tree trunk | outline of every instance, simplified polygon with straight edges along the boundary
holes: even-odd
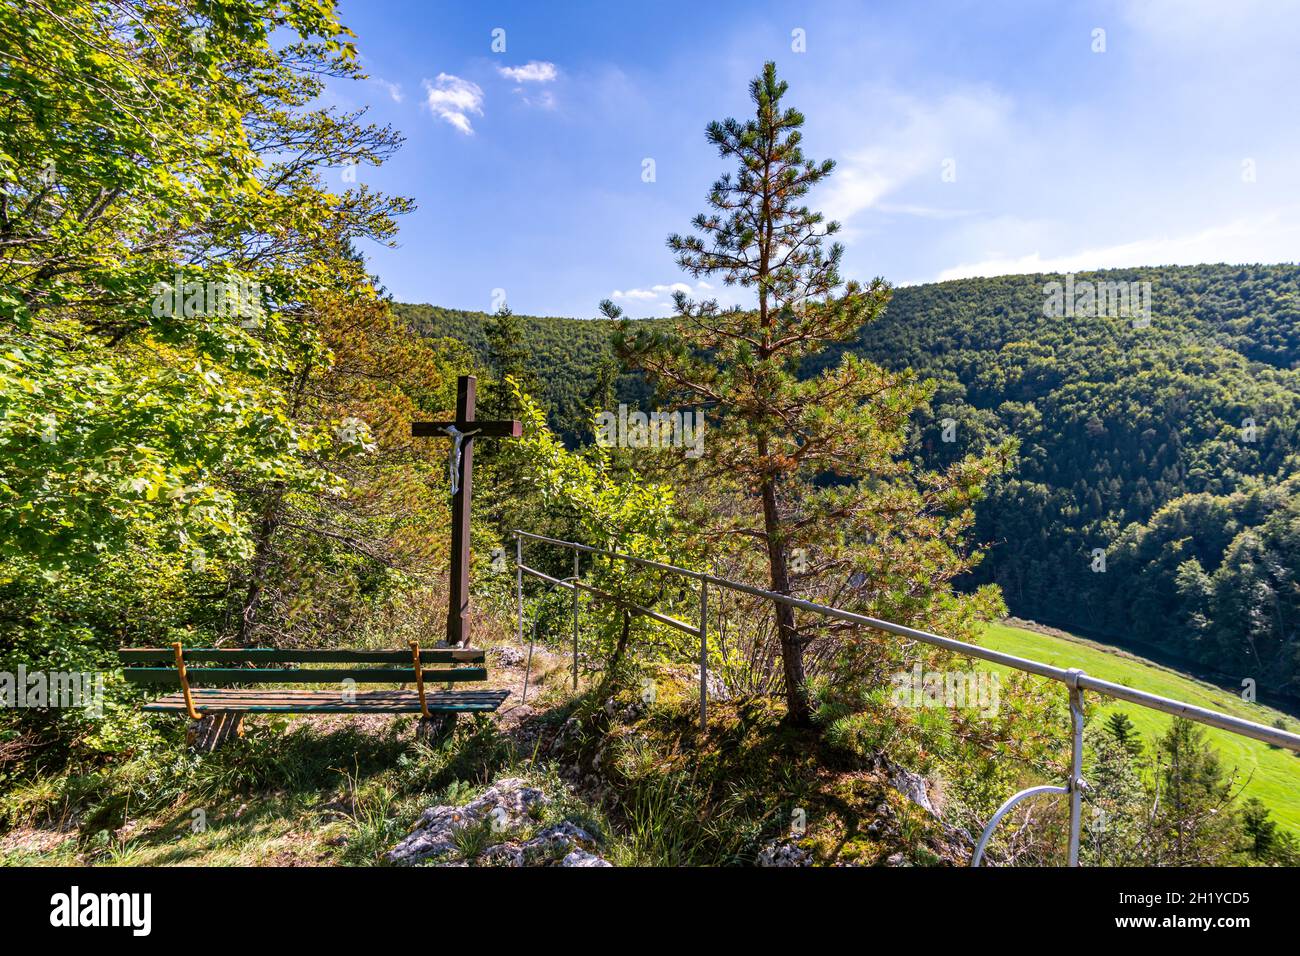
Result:
[[[284,492],[278,485],[268,491],[268,497],[256,533],[255,551],[244,599],[240,608],[237,637],[239,646],[249,646],[253,637],[266,576],[271,566],[273,555],[273,540],[282,519]]]
[[[613,683],[617,676],[629,642],[630,635],[631,613],[625,609],[622,613],[621,630],[614,650],[601,681],[597,695],[602,696]]]
[[[774,602],[774,607],[781,649],[787,709],[787,721],[794,726],[807,726],[812,723],[803,660],[803,648],[796,629],[794,609],[787,604]],[[790,595],[790,585],[774,479],[766,478],[762,486],[762,499],[770,569],[770,589],[777,593]]]
[[[273,562],[275,536],[284,518],[286,491],[283,483],[275,482],[265,489],[265,501],[259,523],[255,531],[255,551],[247,589],[240,606],[237,636],[239,646],[250,646],[264,589],[264,582]],[[315,366],[308,361],[303,364],[289,390],[289,416],[296,419],[302,410],[306,387]]]

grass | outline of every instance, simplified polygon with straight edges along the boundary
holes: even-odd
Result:
[[[1294,733],[1300,722],[1264,705],[1244,701],[1237,695],[1121,650],[1076,637],[1055,636],[1001,624],[989,624],[980,642],[985,647],[1063,667],[1078,667],[1095,677],[1269,725],[1280,720]],[[1300,754],[1207,726],[1208,738],[1221,754],[1226,766],[1236,768],[1239,781],[1246,781],[1243,797],[1256,796],[1269,808],[1280,824],[1300,835]],[[1108,701],[1090,693],[1087,697],[1089,719],[1096,720],[1115,710],[1126,713],[1147,742],[1163,734],[1173,718],[1131,703]],[[1006,669],[989,665],[1000,672]]]
[[[250,718],[247,736],[207,756],[186,755],[180,740],[88,770],[43,776],[0,796],[0,866],[71,865],[116,866],[357,866],[386,865],[386,854],[412,827],[423,810],[436,804],[463,805],[500,777],[518,775],[550,797],[535,817],[498,834],[487,823],[458,830],[455,841],[461,857],[472,857],[494,842],[529,838],[548,825],[570,819],[622,857],[603,813],[578,799],[554,768],[517,749],[494,722],[482,716],[460,720],[452,737],[429,747],[414,740],[412,719],[297,720]]]
[[[494,725],[486,719],[462,720],[450,742],[431,748],[414,742],[409,720],[368,725],[268,719],[251,720],[247,736],[204,758],[186,754],[180,742],[92,769],[39,778],[0,796],[0,864],[73,863],[96,865],[381,865],[384,855],[429,804],[460,797],[467,787],[479,786],[512,763],[513,755]],[[55,848],[45,841],[58,837]]]
[[[590,731],[568,755],[601,773],[615,799],[609,813],[621,837],[610,849],[609,859],[619,866],[709,866],[753,864],[764,847],[774,842],[799,844],[819,865],[880,864],[899,851],[915,864],[940,860],[928,844],[942,840],[942,828],[932,817],[890,786],[885,775],[865,766],[868,762],[830,746],[817,729],[792,728],[783,722],[784,707],[770,698],[739,698],[711,702],[708,733],[700,735],[695,682],[678,680],[672,668],[659,668],[656,683],[660,690],[654,702],[645,706],[635,685],[617,690],[612,715],[602,707],[574,712]],[[884,830],[867,830],[886,805],[891,822]],[[796,809],[802,817],[801,833],[791,831]]]

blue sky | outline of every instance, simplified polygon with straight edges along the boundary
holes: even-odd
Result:
[[[1107,2],[651,3],[439,3],[340,0],[371,80],[330,85],[328,100],[345,107],[370,106],[372,120],[394,124],[408,141],[385,167],[358,169],[358,181],[415,198],[419,209],[402,220],[398,249],[365,248],[372,268],[398,300],[490,311],[502,298],[518,313],[591,317],[602,298],[612,297],[635,316],[668,314],[672,284],[686,283],[692,295],[732,301],[732,290],[701,287],[678,270],[664,244],[668,233],[685,231],[724,164],[703,139],[707,121],[748,114],[747,81],[771,58],[791,87],[786,101],[806,113],[805,152],[838,161],[836,172],[809,201],[844,224],[846,276],[905,284],[965,276],[1177,263],[1295,261],[1300,255],[1300,4],[1248,0]],[[504,31],[504,52],[492,49],[496,30]],[[653,182],[643,178],[646,159],[654,160]]]

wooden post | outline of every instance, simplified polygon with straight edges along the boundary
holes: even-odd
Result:
[[[458,716],[455,712],[434,713],[429,717],[421,717],[418,722],[416,732],[416,740],[428,746],[435,746],[450,737],[454,732]]]
[[[452,501],[452,522],[448,609],[446,639],[448,646],[468,646],[470,633],[468,618],[469,606],[470,535],[474,442],[468,437],[463,440],[456,493]],[[476,401],[476,379],[471,376],[461,376],[458,381],[456,422],[468,424],[474,420]]]
[[[244,714],[240,712],[220,711],[203,715],[201,720],[191,721],[187,731],[187,744],[198,753],[211,753],[223,745],[233,736],[243,736],[242,725]]]
[[[451,461],[451,481],[454,491],[452,502],[452,524],[448,612],[446,638],[448,646],[469,646],[471,635],[470,622],[469,577],[471,557],[471,518],[473,475],[473,437],[492,438],[521,437],[522,423],[514,420],[480,421],[475,418],[476,396],[476,380],[474,376],[461,376],[458,380],[455,420],[451,422],[412,422],[413,437],[443,436],[452,438]]]

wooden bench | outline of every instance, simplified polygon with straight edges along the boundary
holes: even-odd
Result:
[[[243,715],[250,713],[311,714],[413,713],[421,716],[417,733],[420,739],[433,739],[448,734],[458,714],[496,711],[509,695],[509,691],[485,689],[450,690],[451,683],[486,681],[485,654],[482,649],[452,648],[385,650],[241,648],[237,649],[185,648],[176,643],[169,648],[126,648],[119,651],[125,678],[134,684],[174,687],[179,690],[144,706],[144,711],[185,713],[192,719],[188,742],[198,750],[211,751],[242,730]],[[415,683],[415,689],[358,690],[356,683]],[[326,684],[340,684],[333,690],[235,686],[227,685]],[[447,685],[445,690],[426,690],[426,684]]]

